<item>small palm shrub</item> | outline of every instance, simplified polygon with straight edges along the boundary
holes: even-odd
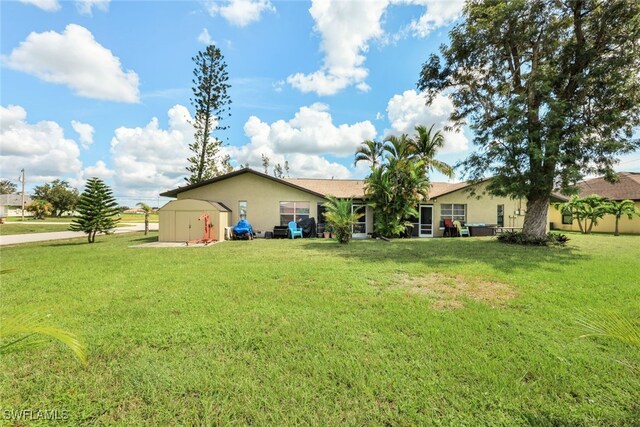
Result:
[[[536,246],[547,246],[551,245],[564,246],[570,240],[566,235],[558,233],[548,233],[544,236],[533,236],[517,231],[507,231],[497,236],[498,241],[503,243]]]
[[[329,201],[324,204],[326,210],[325,215],[325,219],[332,231],[336,236],[339,243],[346,244],[350,241],[352,233],[353,224],[358,220],[359,216],[357,213],[352,212],[352,203],[350,199],[338,199],[332,196],[328,196]]]

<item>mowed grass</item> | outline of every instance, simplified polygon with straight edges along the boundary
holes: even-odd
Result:
[[[52,314],[47,321],[77,333],[89,348],[89,367],[83,367],[60,345],[53,343],[39,349],[3,356],[0,377],[2,409],[67,410],[70,424],[171,425],[604,425],[640,425],[640,377],[630,366],[640,366],[639,348],[608,338],[577,338],[583,333],[574,321],[583,313],[613,311],[636,321],[640,312],[640,237],[573,236],[568,248],[511,247],[488,239],[445,239],[393,241],[357,241],[345,247],[328,240],[260,240],[231,242],[196,248],[129,248],[154,239],[135,234],[100,237],[92,246],[79,239],[2,248],[2,268],[16,268],[1,281],[2,316],[33,309]]]
[[[56,216],[47,217],[43,220],[37,220],[32,217],[26,216],[24,222],[26,223],[51,222],[55,222],[70,223],[76,218],[71,216],[54,217]],[[144,223],[144,214],[127,213],[123,213],[118,216],[120,222],[133,223]],[[158,223],[158,213],[153,213],[149,215],[149,221],[152,223]],[[8,222],[23,222],[21,217],[8,217],[4,219]]]
[[[26,223],[17,224],[7,223],[0,225],[0,235],[8,235],[25,234],[38,233],[51,232],[66,231],[70,228],[68,224],[50,224]]]

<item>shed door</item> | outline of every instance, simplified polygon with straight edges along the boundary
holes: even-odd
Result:
[[[175,241],[188,241],[202,238],[204,233],[203,222],[198,220],[198,219],[202,212],[186,211],[176,211],[175,224],[176,225],[175,232]]]

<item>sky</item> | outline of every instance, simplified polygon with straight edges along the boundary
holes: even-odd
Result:
[[[109,183],[121,204],[134,205],[139,201],[162,204],[159,193],[185,184],[188,146],[193,140],[191,93],[194,55],[211,43],[222,49],[230,79],[231,117],[222,122],[230,128],[215,135],[224,142],[223,152],[231,156],[233,166],[246,165],[262,171],[261,155],[269,156],[271,166],[289,161],[291,177],[328,178],[364,178],[368,165],[353,166],[353,154],[361,141],[403,133],[412,134],[416,123],[444,127],[453,108],[447,96],[439,96],[428,108],[416,87],[421,64],[448,39],[448,32],[460,18],[463,0],[329,0],[295,1],[243,0],[215,1],[21,0],[0,2],[0,177],[17,183],[21,168],[26,170],[26,190],[61,177],[80,190],[88,178],[96,176]],[[467,128],[459,132],[445,132],[446,143],[438,159],[454,164],[472,151],[472,132]],[[640,171],[640,152],[623,157],[617,170]],[[434,174],[431,180],[443,182],[447,178]]]

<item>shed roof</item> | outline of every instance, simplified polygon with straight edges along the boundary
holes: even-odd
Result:
[[[174,205],[189,201],[196,200],[200,202],[204,202],[209,204],[216,210],[223,212],[232,212],[227,206],[220,202],[210,200],[200,199],[180,199],[178,200],[173,200],[167,203],[158,210],[163,210],[171,205]]]
[[[584,197],[592,194],[596,194],[612,200],[622,200],[627,199],[636,200],[640,200],[640,173],[636,172],[618,172],[619,181],[614,184],[608,182],[602,177],[586,180],[578,184],[580,197]]]

